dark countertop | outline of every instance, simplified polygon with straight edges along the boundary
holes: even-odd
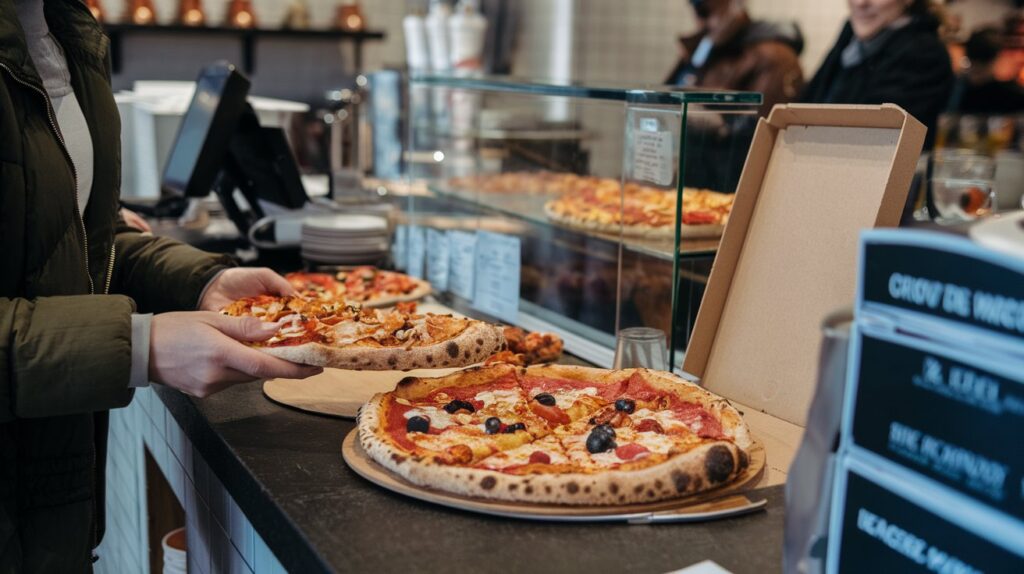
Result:
[[[354,426],[351,421],[308,414],[274,404],[263,396],[260,384],[237,386],[205,400],[192,399],[168,388],[158,387],[156,391],[182,428],[275,555],[289,572],[359,571],[408,572],[464,571],[485,572],[667,572],[709,559],[736,573],[780,571],[781,567],[784,497],[781,485],[754,492],[754,496],[768,498],[767,511],[711,523],[634,526],[623,524],[558,524],[494,518],[436,506],[391,493],[360,478],[345,465],[339,449],[343,438]]]

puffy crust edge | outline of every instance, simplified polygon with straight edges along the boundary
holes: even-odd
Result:
[[[400,370],[404,371],[421,368],[459,367],[481,362],[499,350],[504,344],[504,336],[501,328],[481,322],[473,322],[461,333],[452,339],[426,346],[409,348],[374,348],[370,347],[336,348],[319,343],[309,343],[300,345],[279,347],[257,347],[262,351],[274,356],[298,363],[354,370]]]

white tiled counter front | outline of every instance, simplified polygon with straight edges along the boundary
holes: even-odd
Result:
[[[147,489],[144,450],[148,450],[185,511],[188,542],[188,567],[191,574],[266,574],[286,572],[235,502],[152,389],[139,389],[130,407],[111,411],[107,467],[106,504],[106,534],[97,552],[101,559],[94,565],[99,574],[145,573],[150,571],[146,493]]]

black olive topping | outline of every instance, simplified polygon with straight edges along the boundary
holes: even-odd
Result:
[[[507,426],[504,432],[507,433],[514,433],[520,430],[526,431],[526,427],[525,423],[519,422],[520,423],[515,423]]]
[[[554,396],[549,393],[540,393],[535,396],[534,400],[541,404],[545,406],[556,406],[556,400]]]
[[[589,452],[594,454],[608,451],[616,448],[617,446],[613,437],[607,434],[599,432],[592,432],[588,437],[586,441],[586,447]]]
[[[463,400],[457,399],[453,400],[443,407],[446,412],[450,414],[454,414],[460,410],[465,410],[471,413],[475,412],[475,407],[470,403]]]
[[[615,410],[623,412],[630,414],[634,412],[636,407],[634,400],[626,398],[621,398],[615,401]]]
[[[407,420],[407,432],[418,432],[425,433],[429,432],[430,422],[429,418],[422,416],[413,416]]]
[[[501,424],[501,420],[497,417],[490,417],[484,421],[485,431],[488,434],[495,434],[500,431]]]
[[[591,432],[593,434],[603,434],[613,438],[616,436],[616,432],[613,427],[606,423],[604,423],[594,427]]]

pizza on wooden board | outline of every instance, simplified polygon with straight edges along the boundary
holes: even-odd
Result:
[[[552,220],[571,227],[614,234],[620,231],[628,236],[673,237],[675,228],[676,206],[676,192],[664,191],[631,183],[626,185],[624,191],[617,185],[585,188],[571,194],[566,194],[545,204],[545,212]],[[681,235],[685,238],[713,237],[721,234],[728,219],[733,203],[732,195],[702,189],[684,188],[683,196]]]
[[[359,443],[373,460],[412,483],[461,495],[510,501],[580,505],[607,505],[649,502],[684,496],[725,485],[744,474],[753,442],[739,413],[725,400],[668,373],[639,369],[613,370],[554,365],[525,368],[498,364],[465,370],[440,378],[406,378],[391,392],[375,395],[361,410],[358,421]]]
[[[382,270],[372,266],[361,266],[349,270],[341,271],[335,274],[310,272],[298,272],[288,273],[285,277],[302,296],[325,301],[342,300],[359,303],[364,306],[379,307],[389,306],[399,302],[419,300],[431,292],[431,287],[428,282],[402,273]]]
[[[466,318],[430,313],[417,313],[415,302],[398,303],[394,309],[384,310],[354,305],[341,301],[320,300],[311,298],[264,295],[239,299],[223,309],[222,313],[232,316],[252,316],[264,321],[278,323],[280,329],[271,339],[251,345],[271,355],[302,364],[358,370],[409,370],[419,368],[461,367],[481,362],[506,346],[501,327]]]

